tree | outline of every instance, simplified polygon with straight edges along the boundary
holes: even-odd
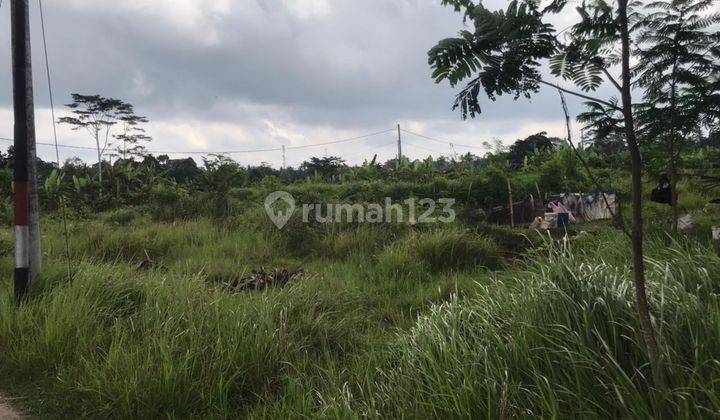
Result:
[[[118,99],[106,98],[99,95],[84,95],[73,93],[72,98],[73,102],[65,105],[72,110],[73,116],[65,117],[61,117],[58,122],[71,125],[73,130],[86,129],[95,141],[98,161],[98,180],[102,185],[102,156],[109,146],[110,135],[112,127],[124,116],[126,116],[128,112],[132,112],[132,106]]]
[[[230,211],[229,195],[231,188],[242,185],[243,180],[242,173],[238,164],[229,157],[221,155],[211,155],[210,159],[202,158],[206,169],[202,173],[200,187],[206,192],[208,201],[211,205],[214,213],[217,217],[227,216]]]
[[[309,161],[304,161],[299,168],[309,174],[316,174],[326,180],[330,179],[340,174],[341,170],[345,167],[345,162],[342,158],[333,156],[319,158],[317,157],[311,157]]]
[[[150,142],[152,139],[140,125],[149,121],[146,117],[136,115],[132,105],[129,105],[119,112],[119,120],[122,125],[122,133],[113,135],[114,138],[120,142],[117,149],[118,154],[123,160],[127,160],[128,156],[135,157],[144,157],[146,154],[146,149],[140,142]]]
[[[429,61],[436,82],[447,81],[454,86],[467,78],[471,80],[456,97],[454,108],[459,108],[464,118],[477,116],[481,111],[479,96],[481,87],[492,101],[498,95],[511,94],[517,99],[521,96],[529,97],[538,91],[541,84],[552,86],[560,91],[586,99],[601,105],[612,107],[622,112],[625,138],[631,161],[632,195],[632,231],[629,235],[632,243],[636,306],[646,348],[657,385],[661,385],[662,376],[655,332],[651,320],[646,291],[643,251],[642,180],[642,161],[635,129],[635,120],[632,107],[630,58],[631,54],[628,0],[617,0],[614,4],[599,0],[589,0],[577,6],[579,19],[567,32],[566,40],[561,41],[554,27],[545,21],[549,14],[561,12],[566,6],[568,0],[555,0],[543,10],[534,0],[512,0],[506,10],[491,11],[472,0],[442,0],[443,4],[464,12],[465,19],[472,21],[475,31],[462,30],[459,37],[442,40],[429,51]],[[549,58],[552,73],[574,83],[582,92],[572,91],[542,79],[540,74],[541,62]],[[605,80],[609,81],[621,95],[620,105],[583,93],[594,91]],[[620,64],[620,81],[611,75],[612,66]]]
[[[510,147],[507,157],[512,167],[517,169],[523,167],[527,157],[539,152],[546,151],[551,151],[555,150],[556,144],[563,142],[560,139],[547,137],[547,132],[541,132],[531,135],[524,139],[518,140],[512,145]]]
[[[623,118],[617,106],[617,100],[612,99],[613,106],[607,106],[594,102],[585,102],[586,110],[577,116],[577,121],[583,124],[583,135],[590,146],[605,156],[616,158],[622,149],[625,148],[624,139],[624,131]]]
[[[201,171],[198,167],[194,159],[189,157],[184,159],[171,159],[166,155],[160,155],[157,160],[161,168],[164,168],[167,177],[175,181],[175,182],[188,184],[198,181],[201,175]]]
[[[0,150],[0,168],[2,168],[13,169],[14,161],[14,156],[15,154],[13,145],[12,145],[8,147],[6,156],[5,154],[4,156]]]
[[[644,103],[638,107],[638,116],[644,138],[651,142],[655,139],[661,139],[671,192],[672,230],[676,234],[679,215],[677,199],[678,168],[681,150],[694,138],[699,141],[697,129],[708,104],[695,98],[705,97],[713,76],[720,72],[717,53],[718,35],[708,30],[720,22],[720,14],[703,14],[713,4],[714,0],[660,0],[646,6],[647,15],[637,13],[633,16],[634,28],[638,31],[637,46],[633,53],[639,62],[632,70],[637,75],[636,84],[644,89]]]

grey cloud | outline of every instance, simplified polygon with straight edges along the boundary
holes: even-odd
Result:
[[[462,17],[439,4],[439,0],[328,0],[327,15],[303,17],[292,13],[281,0],[229,0],[221,10],[214,10],[208,2],[197,2],[190,21],[182,15],[173,20],[156,9],[130,8],[111,2],[71,0],[45,0],[56,101],[66,103],[71,92],[97,93],[126,99],[154,121],[186,118],[202,122],[223,122],[241,125],[251,132],[263,132],[262,119],[279,119],[303,127],[322,126],[368,132],[401,120],[430,121],[439,129],[492,126],[499,132],[512,132],[519,117],[556,122],[560,111],[556,92],[546,89],[531,101],[502,98],[493,103],[485,99],[485,114],[475,121],[463,122],[450,108],[455,91],[446,85],[434,85],[425,54],[439,39],[454,35],[462,27]],[[35,78],[41,82],[44,77],[41,58],[39,24],[33,20]],[[10,65],[0,73],[0,107],[10,107]],[[9,30],[0,32],[0,58],[9,63]],[[0,11],[0,26],[9,28],[9,5]],[[46,104],[46,92],[37,88],[37,102]],[[494,0],[491,4],[504,5],[503,0]]]

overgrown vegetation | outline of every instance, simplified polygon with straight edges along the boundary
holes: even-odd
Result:
[[[668,388],[662,393],[646,394],[647,361],[633,308],[625,237],[603,224],[586,227],[600,233],[557,242],[529,231],[519,255],[511,230],[456,224],[438,227],[350,225],[346,226],[296,225],[279,232],[262,213],[250,211],[221,225],[209,218],[169,223],[153,221],[137,209],[125,209],[70,222],[73,281],[67,279],[60,222],[49,219],[44,223],[49,264],[25,305],[14,307],[10,281],[0,285],[0,361],[3,390],[22,397],[17,403],[39,416],[134,417],[360,417],[475,417],[556,416],[626,417],[662,416],[694,418],[718,411],[716,355],[720,344],[717,292],[720,288],[720,260],[707,239],[655,237],[648,256],[651,304],[657,312],[663,356],[668,363]],[[226,286],[260,268],[304,270],[304,275],[285,287],[272,287],[264,291],[235,291]],[[2,230],[2,275],[10,280],[12,255],[10,231]],[[153,267],[137,267],[150,256]]]
[[[0,356],[0,388],[30,414],[43,418],[326,418],[705,418],[720,414],[720,246],[711,237],[711,227],[720,225],[720,135],[720,52],[711,0],[659,1],[640,9],[640,3],[591,1],[578,5],[579,21],[559,33],[545,19],[567,7],[566,0],[554,0],[543,10],[535,1],[512,1],[505,11],[492,11],[470,0],[442,0],[473,24],[458,37],[444,40],[429,52],[436,81],[469,82],[454,102],[464,118],[479,115],[481,87],[490,99],[502,94],[529,96],[545,84],[559,90],[569,126],[566,141],[539,133],[484,154],[410,160],[405,157],[349,167],[339,156],[312,157],[297,168],[243,167],[227,156],[209,156],[201,161],[149,155],[141,144],[150,140],[131,104],[97,95],[73,95],[72,114],[60,121],[91,132],[99,163],[89,166],[75,158],[58,165],[38,160],[46,267],[23,302],[13,303],[12,148],[0,156]],[[288,192],[300,203],[376,204],[426,198],[454,200],[458,218],[449,223],[418,224],[414,219],[376,223],[303,221],[297,211],[280,230],[265,215],[264,198],[279,189]],[[528,215],[515,214],[515,205],[530,203],[530,220],[557,193],[611,191],[622,205],[615,219],[541,231],[526,229]],[[592,100],[579,119],[584,126],[584,145],[573,145],[564,92]],[[585,93],[573,92],[542,79],[539,66],[547,59],[552,74],[570,81]],[[616,88],[622,99],[589,97],[604,79]],[[685,213],[694,221],[678,228],[678,218]],[[104,160],[117,140],[114,163]],[[631,94],[641,90],[643,103],[632,103]]]

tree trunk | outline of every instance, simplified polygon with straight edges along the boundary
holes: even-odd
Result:
[[[670,186],[671,199],[672,227],[672,233],[677,235],[678,229],[678,224],[679,212],[677,198],[677,160],[679,153],[676,153],[677,139],[677,129],[675,124],[676,102],[676,86],[674,81],[671,85],[671,102],[670,106],[671,110],[671,132],[669,140],[669,155],[668,174]],[[675,66],[673,69],[673,76],[675,72]]]
[[[99,142],[99,129],[96,129],[95,136],[97,153],[98,163],[98,177],[100,185],[100,189],[102,190],[102,180],[103,182],[102,173],[102,161],[101,150]]]
[[[679,215],[678,200],[677,185],[678,181],[677,170],[676,135],[674,128],[670,140],[669,155],[670,155],[668,167],[668,174],[670,187],[671,201],[672,224],[671,225],[673,234],[678,234],[678,223]]]
[[[650,314],[646,291],[643,246],[642,186],[642,159],[634,128],[634,120],[632,108],[630,64],[630,36],[628,28],[627,5],[629,0],[618,0],[618,9],[622,47],[622,110],[624,118],[626,139],[631,159],[632,201],[632,217],[633,223],[631,236],[632,240],[633,265],[636,301],[636,306],[648,356],[652,368],[656,386],[660,386],[662,382],[662,377],[656,337]]]

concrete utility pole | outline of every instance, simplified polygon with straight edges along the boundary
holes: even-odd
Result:
[[[286,150],[285,145],[282,145],[282,168],[280,169],[285,169],[286,167]]]
[[[18,302],[26,296],[29,284],[41,270],[41,257],[36,152],[32,76],[28,0],[11,0],[11,29],[14,121],[14,146],[15,150],[14,171],[15,260],[14,281],[15,298]]]
[[[401,133],[401,129],[400,124],[397,125],[398,139],[398,162],[399,164],[402,160],[402,146]]]

